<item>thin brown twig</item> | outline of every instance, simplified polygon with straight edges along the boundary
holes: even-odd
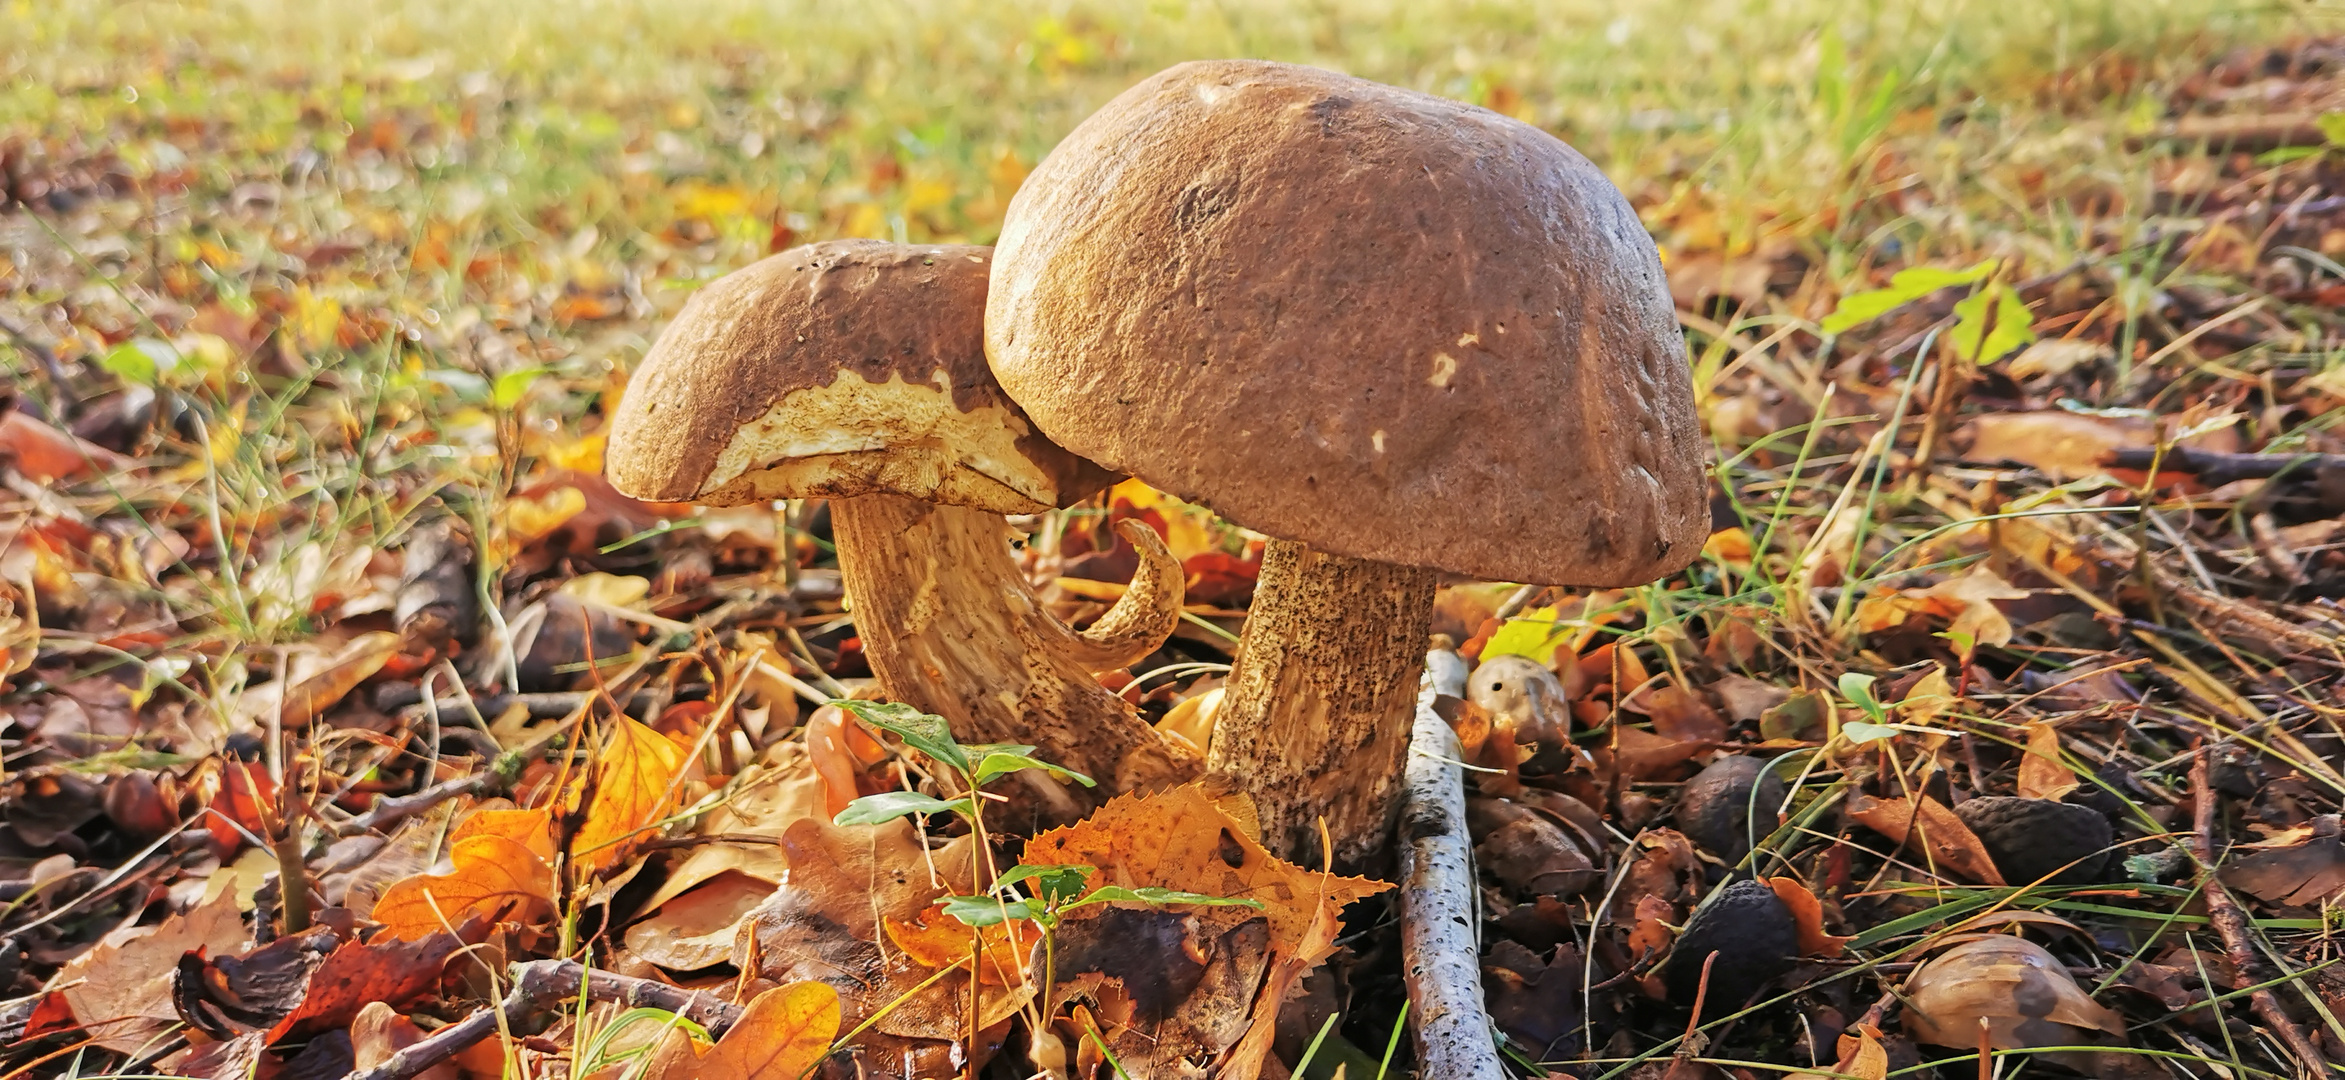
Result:
[[[2202,734],[2195,745],[2190,776],[2194,797],[2193,828],[2189,841],[2199,865],[2200,886],[2205,897],[2209,921],[2218,934],[2233,969],[2233,990],[2244,990],[2267,981],[2265,967],[2254,948],[2252,923],[2217,875],[2214,838],[2216,801],[2209,775],[2209,749]],[[2301,1077],[2317,1077],[2326,1073],[2326,1058],[2285,1011],[2269,986],[2247,991],[2253,1013],[2275,1032],[2298,1060]]]

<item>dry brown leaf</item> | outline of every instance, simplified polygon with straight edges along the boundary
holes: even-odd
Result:
[[[212,954],[241,953],[250,943],[232,890],[224,890],[217,897],[184,913],[173,914],[158,925],[115,931],[96,947],[67,963],[47,984],[95,1043],[108,1049],[135,1055],[160,1048],[162,1034],[181,1022],[171,996],[172,976],[182,955],[200,949]]]
[[[0,692],[9,688],[9,677],[20,673],[29,668],[35,658],[40,632],[36,599],[31,589],[0,577]]]
[[[2072,770],[2062,761],[2060,739],[2056,728],[2048,722],[2036,721],[2026,725],[2027,739],[2026,750],[2018,767],[2017,794],[2022,797],[2057,801],[2080,786],[2080,782]]]
[[[1339,910],[1353,901],[1393,887],[1387,883],[1315,872],[1275,858],[1259,844],[1249,807],[1233,808],[1211,798],[1198,783],[1151,795],[1125,795],[1112,800],[1084,822],[1042,833],[1028,844],[1022,860],[1031,864],[1087,864],[1099,868],[1091,886],[1166,887],[1220,897],[1260,900],[1271,928],[1273,952],[1281,956],[1297,955],[1317,918],[1322,897]],[[1225,841],[1234,840],[1238,855],[1234,865],[1225,855]],[[1244,908],[1219,908],[1204,911],[1249,915]]]
[[[788,863],[779,842],[790,825],[805,818],[826,818],[826,785],[806,751],[796,742],[781,743],[768,752],[780,758],[772,769],[745,781],[730,800],[698,818],[693,831],[702,836],[772,837],[772,843],[709,842],[698,844],[669,872],[666,882],[645,903],[645,911],[655,910],[669,900],[725,874],[741,874],[777,886],[787,879]]]
[[[2340,825],[2337,815],[2325,815],[2308,824],[2255,844],[2239,845],[2236,858],[2220,872],[2222,881],[2264,900],[2296,906],[2313,907],[2345,891],[2345,842],[2340,841]]]
[[[1859,1023],[1840,1036],[1837,1042],[1838,1059],[1830,1074],[1803,1072],[1791,1075],[1787,1080],[1886,1080],[1889,1068],[1887,1052],[1880,1042],[1881,1032],[1870,1024]]]
[[[693,890],[667,900],[652,913],[626,930],[624,940],[631,953],[650,963],[676,972],[695,971],[729,960],[741,920],[774,892],[775,883],[730,871],[714,877]]]
[[[2030,594],[2011,585],[1982,564],[1963,576],[1948,579],[1926,588],[1906,589],[1884,595],[1868,596],[1857,605],[1856,624],[1867,634],[1881,633],[1917,618],[1947,619],[1949,634],[1967,634],[1974,645],[2005,645],[2011,640],[2012,626],[1993,601],[2026,599]]]
[[[972,846],[968,837],[959,837],[936,851],[926,851],[912,822],[904,818],[876,826],[839,826],[820,818],[806,818],[789,825],[781,842],[791,869],[789,887],[804,894],[806,906],[813,912],[842,926],[857,940],[877,942],[881,918],[913,919],[941,894],[978,892],[971,872]]]
[[[129,468],[129,459],[53,427],[19,410],[0,408],[0,454],[11,456],[14,470],[34,482],[75,479],[87,475],[113,472]]]
[[[2074,479],[2099,473],[2111,452],[2121,449],[2141,449],[2157,445],[2160,419],[2148,416],[2110,416],[2047,410],[2035,412],[1988,414],[1972,418],[1955,440],[1968,448],[1964,459],[1984,463],[2010,461],[2037,468],[2058,479]],[[2212,450],[2237,450],[2239,445],[2236,427],[2221,427],[2183,439],[2181,445]]]
[[[1891,839],[1926,852],[1936,870],[1949,871],[1983,885],[2006,886],[1980,841],[1951,810],[1926,794],[1919,796],[1919,805],[1909,798],[1878,799],[1860,793],[1850,796],[1846,812],[1854,820]]]
[[[551,867],[530,848],[503,835],[470,835],[455,841],[450,848],[451,872],[442,875],[426,874],[403,879],[386,889],[375,905],[373,916],[393,936],[411,941],[460,926],[476,915],[498,920],[514,914],[527,919],[535,910],[550,906],[554,885]]]
[[[301,665],[308,670],[296,669],[297,677],[267,684],[248,691],[237,701],[237,717],[246,725],[258,726],[273,718],[288,732],[305,727],[377,672],[404,646],[400,635],[385,630],[358,635],[326,658]]]
[[[426,1034],[413,1022],[382,1001],[367,1003],[351,1023],[349,1030],[355,1067],[362,1071],[379,1067],[396,1054],[424,1038]],[[417,1080],[460,1080],[461,1072],[454,1062],[443,1062],[415,1075]]]
[[[594,778],[592,800],[571,842],[572,856],[581,873],[591,874],[623,863],[676,804],[680,790],[677,779],[684,765],[684,751],[664,736],[631,718],[619,717],[601,751]]]
[[[713,1046],[703,1049],[681,1028],[671,1029],[654,1051],[643,1074],[643,1080],[803,1080],[828,1056],[843,1013],[837,992],[822,982],[800,982],[767,990],[752,1000],[735,1023]]]
[[[1904,988],[1906,1032],[1918,1041],[1956,1048],[1977,1048],[1982,1020],[1988,1025],[1990,1045],[1998,1049],[2021,1049],[2102,1042],[2095,1032],[2121,1037],[2125,1031],[2123,1017],[2086,996],[2059,960],[2042,947],[2022,938],[1998,934],[1960,943],[1926,962],[1909,977]]]
[[[1808,887],[1789,877],[1775,877],[1767,880],[1770,887],[1792,913],[1798,928],[1800,954],[1804,956],[1829,958],[1839,956],[1852,937],[1830,935],[1824,930],[1822,903]]]

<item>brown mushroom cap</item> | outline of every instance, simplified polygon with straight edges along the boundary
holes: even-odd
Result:
[[[1132,87],[1080,125],[1032,173],[1011,204],[997,250],[986,324],[988,356],[1002,385],[1061,446],[1260,531],[1353,558],[1452,570],[1490,579],[1578,585],[1641,584],[1684,567],[1708,535],[1702,444],[1684,348],[1655,246],[1621,193],[1583,156],[1539,129],[1483,109],[1307,67],[1255,61],[1204,61],[1177,65]]]
[[[914,246],[850,239],[813,244],[768,257],[700,289],[667,327],[635,373],[613,420],[605,471],[616,488],[638,498],[724,505],[792,498],[893,494],[1004,513],[1029,513],[1074,501],[1106,484],[1112,477],[1043,438],[995,383],[982,355],[982,321],[991,250],[972,246]]]

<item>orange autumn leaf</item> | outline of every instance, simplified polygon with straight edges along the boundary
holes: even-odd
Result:
[[[210,803],[206,826],[218,848],[225,853],[233,853],[246,842],[246,834],[268,840],[273,831],[269,823],[274,817],[278,785],[260,765],[230,758],[221,770],[219,792]]]
[[[843,1015],[837,992],[825,983],[808,981],[777,987],[754,997],[737,1020],[714,1045],[703,1049],[680,1027],[669,1030],[655,1050],[643,1074],[643,1080],[803,1080],[828,1056]]]
[[[384,924],[388,933],[408,941],[463,925],[474,914],[496,919],[549,904],[554,888],[552,868],[525,845],[499,835],[470,835],[454,843],[450,849],[451,871],[446,874],[419,874],[401,880],[387,887],[373,909],[373,919]]]
[[[2027,740],[2026,750],[2018,767],[2017,794],[2024,798],[2059,800],[2081,785],[2073,771],[2062,761],[2059,735],[2052,724],[2041,720],[2026,724]]]
[[[1033,944],[1039,939],[1039,930],[1027,921],[1015,919],[980,928],[971,927],[944,913],[942,902],[924,911],[917,920],[884,919],[887,935],[900,950],[925,967],[942,968],[971,960],[973,934],[983,941],[984,957],[980,978],[985,985],[1008,986],[1020,980]]]
[[[1840,956],[1851,937],[1831,935],[1824,930],[1822,904],[1810,889],[1796,880],[1786,877],[1767,878],[1770,887],[1793,914],[1797,928],[1800,956],[1831,958]]]
[[[1877,634],[1917,619],[1948,622],[1948,632],[1965,635],[1974,645],[2006,645],[2011,640],[2013,628],[1994,601],[2026,599],[2031,593],[2014,587],[1982,564],[1963,576],[1949,578],[1925,588],[1906,589],[1867,597],[1856,606],[1856,622],[1866,634]]]
[[[498,836],[519,844],[550,864],[555,856],[552,815],[548,808],[532,809],[483,809],[472,812],[459,822],[450,836],[451,845],[473,836]]]
[[[684,764],[683,751],[664,736],[637,721],[622,716],[614,726],[601,754],[594,779],[592,801],[572,842],[573,856],[582,872],[590,874],[622,862],[638,846],[649,826],[661,820],[675,805],[679,793],[675,781]]]
[[[1250,802],[1214,799],[1197,783],[1150,795],[1125,795],[1112,800],[1085,821],[1043,833],[1027,844],[1022,862],[1040,865],[1088,864],[1100,869],[1091,879],[1092,886],[1165,887],[1212,896],[1258,900],[1269,925],[1274,955],[1295,955],[1304,947],[1323,898],[1339,911],[1353,901],[1393,887],[1388,883],[1322,873],[1279,860],[1260,845]],[[1223,856],[1225,837],[1234,840],[1239,856],[1234,863]],[[1240,907],[1210,910],[1251,913]]]
[[[1801,1072],[1787,1080],[1872,1080],[1886,1080],[1889,1064],[1885,1049],[1880,1042],[1880,1033],[1873,1025],[1859,1023],[1839,1037],[1837,1044],[1838,1059],[1831,1073]]]
[[[1924,851],[1937,870],[1953,872],[1977,883],[1998,886],[2006,885],[1978,838],[1950,809],[1927,795],[1919,795],[1919,805],[1907,798],[1878,799],[1858,793],[1848,801],[1847,812],[1851,818],[1885,836],[1913,848]]]

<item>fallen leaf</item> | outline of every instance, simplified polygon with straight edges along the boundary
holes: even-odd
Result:
[[[2062,761],[2060,740],[2056,728],[2047,721],[2035,721],[2026,725],[2026,749],[2018,768],[2017,793],[2020,797],[2058,801],[2080,786],[2080,782],[2072,770]]]
[[[471,942],[484,938],[487,922],[481,921],[462,927],[458,933],[435,932],[412,941],[386,933],[364,941],[345,940],[311,972],[298,1005],[268,1030],[271,1045],[345,1027],[370,1003],[383,1003],[400,1008],[438,989],[445,965]]]
[[[1091,865],[1099,869],[1088,885],[1159,886],[1219,897],[1260,901],[1271,928],[1274,952],[1291,956],[1306,943],[1323,897],[1338,910],[1353,901],[1393,887],[1387,883],[1310,871],[1270,855],[1255,835],[1250,806],[1231,806],[1207,796],[1203,784],[1190,784],[1152,795],[1130,794],[1112,800],[1083,822],[1045,832],[1028,843],[1022,861],[1039,865]],[[1252,913],[1239,908],[1218,910],[1242,918]]]
[[[1791,1075],[1787,1080],[1886,1080],[1889,1068],[1887,1052],[1880,1042],[1880,1032],[1870,1024],[1859,1023],[1838,1038],[1837,1046],[1838,1058],[1831,1074],[1804,1072]]]
[[[269,823],[274,820],[277,786],[264,769],[256,763],[230,759],[219,767],[217,793],[210,802],[204,823],[223,859],[246,844],[247,834],[267,841],[273,831]]]
[[[390,1005],[379,1001],[368,1003],[351,1022],[349,1032],[353,1050],[353,1063],[358,1070],[374,1069],[388,1062],[393,1055],[422,1040],[426,1035],[413,1021],[400,1014]],[[443,1062],[414,1075],[417,1080],[459,1080],[461,1072],[454,1062]]]
[[[14,470],[35,483],[75,479],[88,475],[120,471],[130,467],[130,460],[54,427],[14,408],[0,408],[0,455],[12,457]]]
[[[1858,604],[1855,621],[1866,634],[1877,634],[1919,618],[1948,620],[1948,634],[1966,634],[1976,644],[1999,646],[2010,643],[2013,628],[1993,601],[2026,599],[2031,593],[2015,588],[1982,563],[1967,574],[1924,588],[1906,589],[1884,595],[1868,596]]]
[[[2006,885],[1980,841],[1953,811],[1926,794],[1918,796],[1919,805],[1907,797],[1879,799],[1859,793],[1851,796],[1846,807],[1849,817],[1891,839],[1926,852],[1935,869],[1953,872],[1980,884],[1999,886]]]
[[[2239,845],[2236,858],[2220,872],[2222,881],[2262,899],[2293,906],[2316,907],[2345,891],[2345,842],[2341,842],[2338,815],[2322,815],[2310,823],[2255,844]]]
[[[803,1080],[829,1053],[843,1014],[837,991],[820,982],[800,982],[767,990],[752,1000],[734,1024],[713,1046],[703,1049],[681,1028],[671,1029],[650,1057],[642,1080]]]
[[[304,728],[378,671],[404,647],[402,637],[386,630],[359,635],[297,679],[269,683],[246,692],[237,703],[237,716],[244,724],[258,728],[273,717],[287,732]]]
[[[181,1022],[170,992],[179,958],[190,952],[239,953],[250,943],[232,892],[224,893],[184,913],[173,914],[155,927],[137,927],[112,933],[95,948],[65,964],[49,982],[52,998],[60,1000],[95,1044],[134,1056],[160,1047],[163,1033]]]
[[[729,960],[739,923],[774,891],[776,884],[738,873],[724,873],[660,905],[656,910],[627,929],[624,940],[630,952],[647,962],[677,972],[695,971]]]
[[[889,939],[915,961],[933,969],[969,962],[981,940],[984,958],[979,977],[985,985],[1006,986],[1020,981],[1027,964],[1027,954],[1039,937],[1039,930],[1026,920],[1012,919],[981,928],[969,926],[945,914],[941,903],[932,906],[914,920],[890,918],[883,921]]]
[[[665,737],[631,718],[619,717],[600,754],[592,788],[592,801],[572,841],[573,858],[582,874],[592,874],[625,861],[645,838],[644,834],[674,807],[679,795],[678,776],[684,763],[682,750]]]
[[[529,918],[538,908],[550,906],[554,885],[551,865],[528,847],[502,835],[468,835],[450,844],[450,873],[417,875],[392,884],[377,901],[372,915],[392,936],[413,941],[461,925],[476,915],[495,920],[515,913]]]
[[[1965,447],[1964,460],[1986,464],[2012,462],[2036,468],[2059,480],[2074,479],[2101,473],[2110,454],[2119,449],[2144,449],[2158,445],[2160,419],[2146,415],[2105,415],[2053,410],[2017,413],[1991,413],[1974,417],[1955,435],[1954,444]],[[2179,445],[2212,450],[2238,450],[2236,427],[2222,427],[2182,438]]]
[[[1830,935],[1824,930],[1822,903],[1808,887],[1789,877],[1768,878],[1768,884],[1794,916],[1798,930],[1800,952],[1802,956],[1827,958],[1838,957],[1852,937]]]
[[[1905,1031],[1919,1042],[1971,1050],[1979,1046],[1981,1020],[1987,1024],[1989,1044],[1998,1049],[2023,1049],[2102,1042],[2093,1032],[2122,1037],[2125,1031],[2123,1017],[2086,996],[2059,960],[2038,944],[2014,936],[1995,934],[1958,944],[1926,962],[1909,977],[1903,990]]]

